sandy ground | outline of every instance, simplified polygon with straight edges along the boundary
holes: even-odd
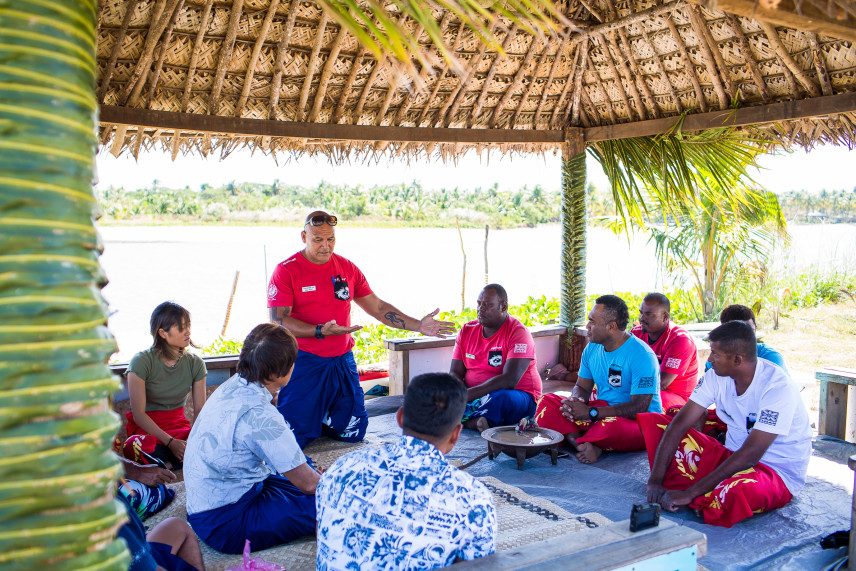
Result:
[[[782,354],[795,381],[803,385],[807,404],[816,418],[818,407],[819,385],[815,378],[815,371],[821,368],[834,366],[856,369],[856,303],[848,300],[837,304],[827,304],[814,308],[804,308],[792,310],[785,315],[780,316],[778,329],[774,329],[769,315],[761,316],[759,327],[764,342],[776,349]]]

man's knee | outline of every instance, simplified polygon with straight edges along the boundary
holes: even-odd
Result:
[[[175,553],[187,539],[191,535],[195,540],[195,534],[186,521],[176,517],[165,520],[159,524],[148,533],[146,537],[147,541],[165,544],[171,547],[171,552]]]

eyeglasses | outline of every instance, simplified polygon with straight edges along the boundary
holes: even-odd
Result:
[[[337,217],[325,214],[317,214],[307,219],[305,225],[320,226],[326,222],[330,226],[337,226]]]

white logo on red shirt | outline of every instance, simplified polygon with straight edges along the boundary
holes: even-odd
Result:
[[[316,291],[316,286],[312,285],[314,286],[306,286],[302,288],[302,292],[311,292]]]
[[[465,353],[465,356],[470,359],[475,359],[475,356],[473,354]]]
[[[528,346],[527,344],[523,343],[519,343],[514,345],[513,353],[526,353]]]
[[[679,368],[681,364],[681,359],[672,357],[672,358],[667,359],[664,365],[664,367],[669,368]]]
[[[268,290],[268,298],[272,300],[275,298],[278,292],[277,288],[274,284],[270,284]]]

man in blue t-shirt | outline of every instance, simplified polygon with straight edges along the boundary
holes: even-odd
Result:
[[[738,304],[734,304],[728,306],[721,311],[720,316],[720,323],[723,324],[732,321],[741,321],[749,325],[754,333],[756,330],[756,319],[753,310],[747,306]],[[757,342],[757,357],[765,359],[779,366],[787,372],[787,368],[783,357],[779,352],[763,343]],[[705,365],[705,371],[708,371],[711,367],[709,360]]]
[[[589,333],[589,343],[583,351],[578,379],[569,399],[555,394],[545,395],[539,402],[535,417],[540,426],[556,430],[565,435],[566,442],[577,451],[577,458],[584,463],[596,462],[603,450],[628,451],[644,449],[645,443],[635,418],[637,413],[662,411],[660,397],[659,367],[656,355],[647,344],[625,330],[629,321],[629,312],[626,304],[619,296],[605,295],[598,298],[590,313],[586,327]],[[590,400],[594,386],[597,386],[597,400]]]

